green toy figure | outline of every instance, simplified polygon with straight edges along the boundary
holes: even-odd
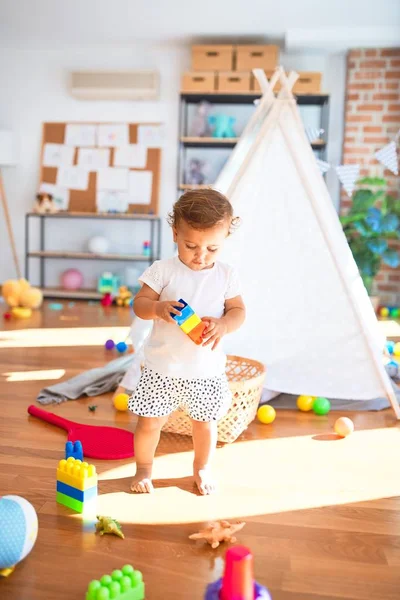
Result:
[[[116,535],[124,540],[125,537],[122,531],[121,526],[118,521],[110,517],[97,515],[96,532],[100,533],[100,535],[108,534],[112,534]]]

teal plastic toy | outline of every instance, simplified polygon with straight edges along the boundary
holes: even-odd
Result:
[[[208,117],[208,121],[210,125],[215,127],[212,134],[212,137],[219,138],[232,138],[236,137],[235,131],[232,127],[235,121],[235,118],[227,115],[220,114]]]

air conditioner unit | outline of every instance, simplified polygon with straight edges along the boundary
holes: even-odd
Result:
[[[159,74],[155,71],[80,71],[71,73],[71,92],[74,97],[85,100],[154,100],[159,98]]]

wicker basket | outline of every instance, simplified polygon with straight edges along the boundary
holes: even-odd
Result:
[[[226,371],[232,396],[232,405],[228,412],[218,423],[218,442],[234,442],[255,418],[262,391],[262,386],[266,375],[264,365],[256,361],[236,356],[228,356]],[[190,418],[184,410],[180,409],[171,414],[163,429],[164,432],[176,433],[183,435],[191,435],[192,431]]]

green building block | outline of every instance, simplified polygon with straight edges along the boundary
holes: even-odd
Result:
[[[122,569],[113,571],[111,575],[103,575],[100,580],[94,580],[90,582],[85,598],[85,600],[144,600],[145,596],[145,589],[141,571],[136,570],[130,565],[125,565]]]
[[[82,502],[64,494],[60,492],[56,492],[56,502],[65,506],[79,513],[83,513],[85,509],[86,510],[96,506],[95,501],[96,503],[97,495],[90,500]]]

